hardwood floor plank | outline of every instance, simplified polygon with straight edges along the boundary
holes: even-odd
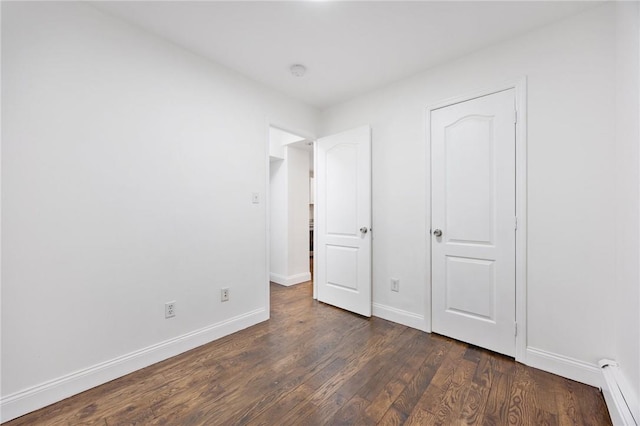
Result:
[[[367,416],[366,409],[370,405],[370,401],[361,396],[356,394],[358,392],[366,395],[370,389],[372,381],[376,381],[378,377],[384,377],[384,371],[388,365],[391,365],[401,359],[398,352],[411,345],[412,341],[415,340],[414,334],[408,329],[404,329],[401,334],[395,338],[395,344],[391,344],[374,357],[337,391],[346,398],[350,397],[357,403],[352,405],[350,400],[344,408],[349,412],[344,414],[339,410],[333,421],[338,423],[344,421],[343,417],[347,414],[354,421],[366,422],[370,423],[372,421]],[[366,404],[362,402],[366,400]]]
[[[545,426],[555,426],[559,425],[557,416],[546,411],[541,409],[536,409],[536,416],[534,421],[536,425]]]
[[[438,387],[445,390],[453,380],[459,363],[462,360],[467,348],[466,345],[460,342],[451,342],[449,350],[446,357],[439,366],[430,384]]]
[[[448,424],[457,423],[461,416],[463,403],[470,389],[471,381],[477,365],[476,361],[469,361],[466,359],[461,360],[452,380],[443,396],[436,407],[432,407],[432,411],[434,415],[436,423],[443,424]]]
[[[509,424],[534,424],[536,417],[536,410],[538,405],[535,393],[532,390],[532,380],[526,367],[522,365],[518,365],[512,382],[512,386],[509,393],[509,399],[507,413],[507,419]]]
[[[478,363],[478,367],[474,376],[473,381],[480,386],[487,388],[491,387],[494,381],[495,374],[499,372],[492,361],[492,357],[487,353],[481,355],[481,357]]]
[[[304,383],[287,393],[272,405],[262,412],[254,419],[249,421],[248,424],[269,424],[270,419],[278,418],[285,422],[292,414],[301,410],[304,402],[305,404],[314,392],[327,380],[339,372],[347,362],[341,358],[337,358],[319,371]]]
[[[364,416],[368,420],[367,424],[376,424],[382,419],[393,403],[403,391],[407,384],[397,379],[388,382],[385,386],[371,402],[365,410]]]
[[[409,382],[400,395],[393,404],[393,408],[407,416],[411,413],[420,398],[429,385],[440,365],[443,359],[450,349],[451,345],[435,345],[431,352],[420,367],[415,377]]]
[[[441,424],[436,417],[431,413],[425,410],[418,408],[412,412],[411,416],[409,416],[404,424],[406,426],[417,426],[434,425]]]
[[[386,365],[384,371],[377,375],[372,377],[357,395],[370,401],[374,401],[389,382],[399,375],[402,375],[400,371],[407,368],[406,364],[409,359],[421,356],[424,356],[429,347],[433,344],[431,340],[432,336],[414,329],[406,329],[409,334],[407,343],[397,348],[393,361]],[[420,365],[423,361],[419,361],[416,365]]]
[[[371,404],[370,402],[356,395],[352,398],[338,410],[334,416],[328,418],[323,424],[328,425],[346,425],[367,424],[367,420],[365,414],[366,407]]]
[[[310,387],[306,384],[302,384],[287,394],[258,415],[246,423],[249,425],[269,425],[273,424],[273,419],[284,419],[288,413],[300,404],[308,399],[310,395],[314,392],[314,389]]]
[[[311,283],[289,287],[271,285],[271,319],[267,321],[143,369],[14,420],[5,425],[279,425],[508,425],[610,425],[604,400],[597,389],[518,364],[510,358],[436,334],[428,334],[377,318],[364,318],[312,300]]]
[[[328,380],[310,397],[308,403],[318,407],[319,411],[323,413],[325,417],[330,417],[340,409],[340,405],[336,405],[336,401],[343,403],[349,400],[368,378],[370,374],[374,374],[382,368],[375,361],[375,357],[379,354],[383,347],[388,346],[388,351],[393,349],[392,343],[397,340],[402,332],[402,328],[398,328],[376,335],[372,335],[365,349],[354,351],[348,363],[341,372]],[[302,416],[300,424],[311,424],[312,418]],[[363,373],[369,370],[369,374]]]
[[[534,369],[529,370],[534,379],[533,381],[532,392],[534,392],[536,404],[543,412],[550,413],[558,413],[558,406],[556,397],[556,393],[562,391],[554,386],[554,382],[558,379],[558,377],[550,373]]]
[[[383,417],[377,425],[384,426],[391,426],[402,425],[406,422],[407,415],[399,411],[392,406],[387,411]]]
[[[559,424],[565,426],[574,425],[582,425],[582,420],[581,409],[574,390],[576,387],[577,383],[567,379],[561,379],[562,385],[562,391],[556,392],[556,400],[558,407],[558,416]]]
[[[460,342],[452,342],[451,348],[445,359],[441,364],[428,387],[422,395],[420,400],[416,405],[414,412],[421,410],[427,411],[433,414],[438,414],[444,399],[452,383],[461,383],[466,376],[469,381],[477,366],[476,363],[468,361],[464,357],[468,346]],[[459,367],[464,364],[464,368]]]
[[[484,413],[489,391],[489,389],[474,382],[470,386],[462,405],[460,417],[460,424],[468,425],[479,424]]]
[[[506,423],[508,410],[509,395],[510,387],[511,389],[512,378],[505,374],[501,373],[497,373],[493,384],[488,394],[482,421],[482,425],[498,426]]]

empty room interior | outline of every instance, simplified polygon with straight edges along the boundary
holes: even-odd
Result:
[[[609,1],[381,1],[200,2],[196,1],[1,2],[1,277],[0,421],[9,424],[296,424],[532,424],[638,425],[640,416],[640,3]]]

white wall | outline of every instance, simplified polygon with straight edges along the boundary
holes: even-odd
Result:
[[[321,136],[370,123],[373,131],[373,228],[375,232],[373,251],[374,303],[411,323],[414,317],[429,318],[430,256],[427,233],[430,220],[429,193],[425,183],[429,174],[425,127],[425,108],[449,98],[459,96],[524,76],[528,77],[528,242],[527,247],[528,349],[537,349],[538,359],[528,361],[546,368],[556,363],[578,378],[594,381],[598,373],[595,363],[603,357],[615,357],[619,350],[610,319],[617,317],[618,308],[609,291],[616,282],[616,238],[618,165],[616,150],[616,6],[609,4],[486,49],[324,111],[321,117]],[[389,287],[389,277],[401,278],[400,293],[392,293]],[[632,211],[624,221],[634,220],[631,230],[637,229],[637,217]],[[637,206],[637,195],[621,208]],[[630,165],[625,174],[637,172],[637,165]],[[617,58],[625,64],[629,60],[622,52]]]
[[[188,52],[80,3],[2,3],[2,12],[2,409],[5,420],[268,317],[265,203],[252,204],[252,192],[267,193],[267,123],[276,122],[314,134],[317,110],[293,101]],[[164,302],[177,301],[177,317],[164,319]],[[231,301],[220,304],[220,287],[230,287]]]
[[[640,113],[639,105],[640,47],[640,9],[637,2],[619,3],[617,9],[617,29],[616,130],[617,134],[616,155],[616,183],[615,188],[617,212],[615,224],[616,262],[615,298],[616,316],[614,321],[616,358],[625,377],[627,398],[632,402],[636,418],[640,420],[640,405],[637,399],[640,395],[640,342],[636,337],[640,332],[640,321],[638,317],[640,310],[639,297],[640,277],[638,260],[640,255],[639,222],[640,214],[638,194],[640,189],[639,180],[639,149],[640,131],[638,120]]]
[[[299,148],[287,146],[287,160],[289,167],[289,256],[289,275],[296,277],[301,282],[310,280],[309,245],[309,152]]]
[[[296,136],[272,129],[271,134],[271,146],[281,144],[283,160],[278,160],[273,155],[270,165],[270,260],[271,265],[270,276],[271,281],[283,285],[292,285],[310,280],[309,255],[309,156],[307,151],[290,145],[291,141],[295,142]],[[276,152],[280,148],[272,148]]]
[[[282,160],[271,161],[269,166],[270,170],[270,201],[269,205],[270,211],[270,279],[281,276],[283,277],[288,274],[288,234],[289,230],[288,221],[288,168],[284,160],[284,147],[282,147]]]
[[[286,145],[304,140],[304,138],[293,134],[272,126],[269,126],[269,154],[272,159],[284,159],[284,149]]]

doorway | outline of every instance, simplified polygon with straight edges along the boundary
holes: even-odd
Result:
[[[269,130],[269,248],[269,280],[277,284],[293,285],[313,280],[313,299],[366,316],[371,315],[371,133],[370,126],[359,127],[313,141],[272,126]]]
[[[269,277],[270,281],[280,285],[289,286],[312,280],[313,230],[313,141],[304,137],[270,125],[269,130],[269,236],[270,246]]]

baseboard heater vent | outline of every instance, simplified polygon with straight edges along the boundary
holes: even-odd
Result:
[[[602,370],[604,381],[603,394],[614,426],[638,426],[638,414],[634,412],[633,408],[636,404],[629,390],[625,385],[625,381],[618,363],[612,360],[603,359],[599,361],[599,365]]]

